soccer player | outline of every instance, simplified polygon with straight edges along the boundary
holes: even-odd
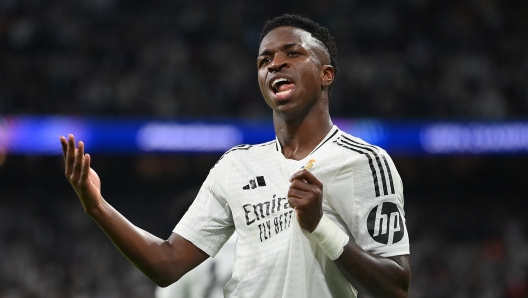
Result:
[[[90,167],[91,156],[84,153],[84,144],[79,141],[77,149],[73,135],[61,139],[65,160],[65,174],[80,199],[86,213],[94,219],[123,254],[159,286],[168,286],[209,257],[215,255],[236,229],[238,237],[232,278],[225,286],[224,297],[354,297],[359,294],[364,297],[406,297],[410,283],[409,240],[404,218],[402,181],[392,161],[385,151],[347,134],[332,124],[329,112],[329,95],[337,74],[336,45],[328,30],[308,19],[293,15],[284,15],[267,22],[262,33],[257,62],[259,86],[264,99],[273,111],[276,139],[263,144],[237,146],[226,152],[211,170],[192,205],[167,240],[160,239],[132,224],[103,199],[100,192],[100,179]]]

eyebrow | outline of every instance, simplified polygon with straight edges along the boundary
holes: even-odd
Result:
[[[300,45],[297,43],[287,43],[289,44],[282,45],[280,48],[281,50],[288,49],[295,46]],[[270,55],[273,53],[269,50],[264,50],[264,51],[260,53],[258,57]]]

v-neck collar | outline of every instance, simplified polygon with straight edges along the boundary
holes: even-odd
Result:
[[[300,160],[298,161],[301,161],[305,159],[310,156],[319,149],[339,132],[339,128],[335,125],[333,125],[333,126],[328,133],[322,140],[315,148],[315,149],[310,152],[307,156]],[[282,153],[282,146],[277,137],[276,135],[276,140],[275,147],[276,151],[284,157]]]

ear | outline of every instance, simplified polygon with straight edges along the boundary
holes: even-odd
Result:
[[[333,81],[335,77],[335,72],[334,68],[330,65],[329,64],[327,65],[323,65],[321,71],[321,87],[326,88],[324,87],[329,87],[330,85]]]

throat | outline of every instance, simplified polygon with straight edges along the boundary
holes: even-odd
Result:
[[[315,118],[320,121],[311,121],[308,119],[298,122],[289,122],[274,115],[274,122],[277,138],[281,145],[281,150],[283,155],[286,159],[301,160],[308,156],[321,142],[329,133],[333,125],[329,118],[321,117]]]
[[[296,161],[301,160],[308,156],[313,149],[314,148],[308,148],[305,146],[299,146],[299,144],[295,145],[297,146],[286,146],[282,148],[282,152],[285,158],[287,159],[298,160]]]
[[[301,133],[302,134],[297,134],[292,137],[284,136],[278,138],[280,142],[282,147],[282,152],[283,156],[287,159],[297,160],[301,160],[308,156],[315,148],[320,142],[319,138],[314,138],[310,135],[306,135]]]

